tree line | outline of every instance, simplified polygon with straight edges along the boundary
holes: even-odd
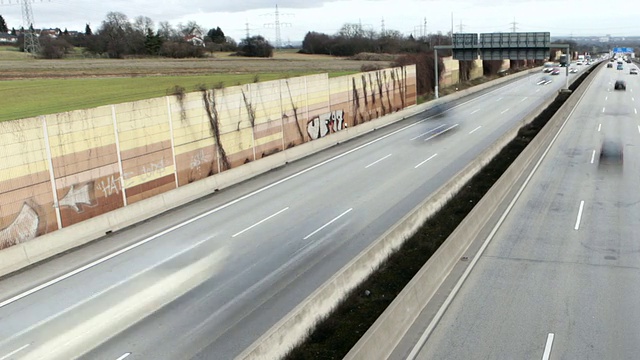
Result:
[[[239,45],[233,38],[225,35],[223,30],[219,26],[208,30],[193,21],[183,24],[181,23],[174,27],[168,22],[159,22],[157,26],[150,17],[140,16],[130,19],[125,14],[118,12],[109,12],[95,33],[87,23],[84,32],[74,32],[72,36],[67,30],[57,29],[55,36],[40,34],[39,38],[41,46],[40,57],[50,59],[63,58],[76,47],[80,47],[87,53],[100,57],[117,58],[151,56],[159,56],[175,58],[198,58],[217,51],[230,51],[242,56],[271,57],[273,53],[273,48],[269,42],[261,36],[253,36],[242,40]],[[5,21],[0,14],[0,32],[8,32],[18,36],[18,44],[24,52],[24,29],[9,31]],[[33,31],[32,26],[28,31]]]

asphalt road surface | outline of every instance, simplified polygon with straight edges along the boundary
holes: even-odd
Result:
[[[640,194],[639,190],[640,168],[640,119],[638,115],[640,80],[637,75],[629,75],[629,69],[637,65],[625,64],[623,70],[601,67],[593,81],[542,162],[446,311],[431,333],[415,358],[422,359],[638,359],[640,352],[640,233]],[[614,82],[621,79],[627,82],[627,91],[614,91]],[[394,358],[406,358],[409,348],[396,351]]]
[[[51,261],[0,281],[0,360],[30,358],[67,359],[81,355],[86,359],[230,359],[237,355],[417,204],[443,184],[514,124],[564,85],[563,76],[548,85],[536,85],[542,74],[536,74],[461,100],[440,116],[423,113],[291,164],[115,234]],[[598,211],[592,198],[587,198],[584,227]],[[627,105],[630,92],[623,94],[608,93],[612,104]],[[624,257],[620,254],[615,261],[599,259],[603,264],[620,263]],[[612,191],[620,189],[621,184],[608,186]],[[624,183],[631,196],[632,183]],[[540,345],[537,337],[529,347]],[[605,249],[617,247],[600,243]]]

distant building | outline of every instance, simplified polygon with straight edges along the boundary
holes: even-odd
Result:
[[[18,41],[18,36],[7,33],[0,32],[0,44],[16,44]]]

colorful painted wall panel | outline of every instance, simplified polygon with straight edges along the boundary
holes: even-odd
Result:
[[[0,123],[0,143],[2,147],[3,159],[0,163],[0,249],[31,240],[38,236],[58,229],[57,215],[54,206],[53,192],[51,184],[51,174],[48,159],[45,135],[45,124],[43,118],[30,118],[17,121],[5,122]]]

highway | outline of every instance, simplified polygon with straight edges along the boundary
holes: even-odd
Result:
[[[640,98],[636,98],[640,83],[638,76],[629,74],[629,69],[637,65],[625,64],[622,71],[601,66],[596,76],[521,194],[493,237],[480,240],[491,241],[456,295],[449,294],[450,304],[439,321],[422,346],[419,341],[394,353],[393,359],[406,358],[412,349],[418,350],[416,359],[636,359],[640,351],[640,309],[637,305],[640,292],[640,196],[638,190],[640,156],[637,150],[640,143]],[[626,80],[627,91],[614,91],[615,80]],[[412,339],[419,338],[415,332],[406,336]]]
[[[230,359],[238,354],[417,204],[443,184],[497,138],[564,85],[563,75],[549,85],[536,85],[542,74],[532,74],[512,83],[458,101],[441,116],[423,113],[288,165],[155,218],[0,281],[0,359],[66,359],[79,356],[85,359]],[[611,94],[610,103],[622,104],[615,97]],[[596,210],[588,206],[586,216]]]

